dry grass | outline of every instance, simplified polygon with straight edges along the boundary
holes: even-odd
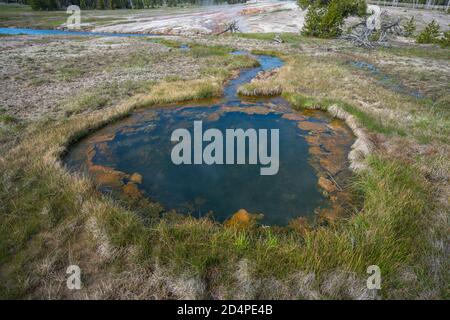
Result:
[[[64,284],[64,267],[75,261],[79,261],[86,274],[99,272],[98,268],[108,268],[109,259],[120,259],[120,253],[116,246],[124,241],[130,246],[128,233],[122,234],[125,229],[136,231],[133,227],[142,228],[134,213],[125,211],[114,202],[99,195],[90,181],[80,177],[74,178],[61,165],[60,158],[67,146],[93,130],[113,121],[126,116],[135,108],[164,103],[169,103],[220,96],[223,79],[230,76],[240,66],[248,64],[253,65],[256,60],[237,57],[237,63],[228,58],[215,57],[209,62],[220,64],[223,69],[222,77],[161,82],[151,87],[149,92],[138,94],[113,107],[99,109],[92,104],[105,96],[103,90],[87,94],[82,94],[74,100],[68,101],[69,120],[64,118],[52,123],[44,120],[31,123],[20,132],[21,142],[1,155],[0,162],[2,177],[1,192],[2,230],[1,234],[0,259],[2,279],[1,296],[12,298],[26,295],[45,298],[65,297],[68,293]],[[8,136],[17,128],[6,128]],[[126,89],[125,95],[115,95],[119,99],[128,94]],[[4,116],[5,124],[11,118]],[[94,281],[102,281],[100,277]],[[116,233],[114,228],[119,228]],[[204,53],[209,51],[205,48]]]
[[[243,85],[238,89],[238,94],[245,96],[276,96],[281,95],[282,91],[282,86],[278,84],[275,84],[271,81],[256,81],[251,83]]]
[[[357,121],[372,132],[372,139],[376,144],[378,154],[387,159],[395,159],[405,166],[412,166],[414,172],[424,181],[428,181],[432,196],[420,205],[428,204],[420,210],[414,203],[422,192],[415,181],[407,182],[408,188],[418,188],[409,195],[402,193],[388,200],[392,195],[391,191],[386,193],[387,198],[380,193],[385,192],[375,187],[382,182],[378,179],[373,180],[374,185],[364,185],[364,209],[357,216],[361,218],[371,211],[368,207],[372,197],[383,222],[370,221],[382,226],[390,214],[398,215],[399,209],[408,206],[422,212],[425,216],[412,219],[430,219],[435,222],[427,226],[418,227],[415,232],[424,232],[424,237],[417,245],[428,247],[425,251],[411,246],[408,253],[406,247],[402,248],[396,244],[390,250],[383,246],[383,251],[393,253],[406,249],[403,254],[416,254],[420,251],[414,271],[402,271],[409,276],[402,275],[394,281],[391,297],[417,297],[432,298],[449,296],[444,284],[449,277],[448,264],[444,260],[448,259],[448,238],[444,235],[449,223],[449,215],[448,198],[450,194],[448,183],[450,178],[448,137],[450,132],[450,119],[445,106],[448,99],[448,87],[437,78],[435,83],[428,79],[427,86],[433,86],[432,98],[427,97],[419,99],[398,92],[393,88],[387,87],[375,77],[352,69],[347,63],[347,59],[367,58],[364,53],[359,57],[353,53],[348,56],[341,54],[326,54],[321,56],[305,54],[296,54],[285,58],[287,63],[273,79],[263,82],[254,82],[250,88],[254,91],[267,92],[280,86],[284,96],[297,108],[326,110],[332,106],[337,106],[353,115]],[[431,62],[426,60],[419,61],[409,60],[413,71],[422,68],[427,69]],[[395,168],[391,173],[394,180],[392,186],[397,184],[403,175]],[[391,170],[388,163],[380,162],[377,170]],[[445,65],[440,77],[448,78],[448,66]],[[415,236],[412,228],[406,238],[412,240]],[[375,163],[371,163],[368,170],[373,171]],[[358,179],[359,183],[365,184],[369,181]],[[345,255],[349,252],[345,250],[340,253]],[[391,203],[394,199],[398,204]],[[382,188],[389,188],[383,184]]]
[[[206,99],[220,96],[222,92],[222,84],[216,80],[218,79],[202,79],[200,80],[166,82],[162,82],[152,87],[147,98],[145,98],[143,103],[152,105],[159,104],[167,104],[175,101],[179,102],[197,99]]]
[[[97,193],[88,180],[68,174],[58,160],[67,145],[91,131],[115,119],[125,116],[138,105],[142,106],[150,98],[140,95],[114,108],[77,116],[49,128],[31,128],[26,139],[3,158],[1,162],[4,183],[0,194],[8,216],[2,218],[2,274],[3,278],[1,292],[4,297],[21,297],[25,296],[56,298],[83,297],[125,298],[129,297],[188,298],[223,297],[257,297],[270,294],[277,287],[276,295],[280,298],[330,297],[349,298],[368,297],[361,278],[368,261],[375,261],[382,268],[387,289],[395,281],[397,269],[402,265],[412,263],[422,250],[417,242],[421,239],[419,228],[427,195],[408,170],[398,165],[376,160],[374,171],[363,177],[359,188],[364,195],[364,210],[349,221],[307,232],[301,237],[293,233],[277,233],[257,228],[243,233],[237,233],[207,219],[196,219],[177,216],[156,222],[148,229],[138,216]],[[71,263],[79,264],[85,275],[85,289],[74,296],[64,288],[64,267]],[[308,276],[292,284],[293,270],[304,270]],[[248,258],[248,276],[243,277],[242,257]],[[319,287],[318,291],[310,290],[310,286]],[[397,176],[403,169],[405,178]],[[233,280],[231,275],[235,272],[239,276]],[[16,281],[21,277],[28,280],[24,282]],[[147,273],[142,274],[139,270],[144,267]],[[317,279],[311,280],[311,271]]]
[[[341,57],[319,56],[312,56],[305,54],[289,56],[286,64],[274,78],[268,81],[258,81],[242,86],[239,90],[243,93],[260,93],[282,92],[288,97],[294,95],[304,97],[299,106],[308,108],[318,103],[322,108],[335,103],[348,110],[353,109],[352,113],[360,112],[364,114],[366,118],[370,117],[374,125],[372,129],[376,129],[375,123],[379,123],[378,128],[395,128],[396,133],[405,132],[421,141],[438,141],[442,143],[448,143],[450,134],[450,122],[448,115],[444,116],[445,108],[439,107],[448,97],[448,93],[443,95],[438,102],[434,103],[427,99],[419,99],[398,93],[377,83],[376,79],[351,69]]]
[[[123,231],[127,229],[138,232],[139,225],[134,214],[125,211],[112,201],[101,197],[88,180],[70,175],[61,165],[59,159],[66,146],[95,129],[114,120],[125,116],[136,107],[154,103],[156,99],[148,95],[140,95],[130,99],[116,107],[72,117],[70,121],[64,121],[50,127],[29,126],[24,141],[0,159],[2,170],[2,210],[5,214],[2,218],[2,232],[0,261],[2,265],[2,297],[19,297],[35,286],[41,290],[42,280],[47,287],[52,281],[62,282],[51,278],[52,273],[62,273],[61,267],[68,264],[72,249],[77,251],[76,256],[95,255],[96,248],[104,254],[94,258],[102,263],[102,256],[109,256],[115,253],[103,253],[110,245],[104,242],[104,225],[109,226],[110,235],[114,244],[120,243]],[[37,263],[41,264],[49,260],[46,255],[52,251],[52,263],[44,269],[44,274],[34,272]],[[86,221],[94,219],[101,230],[92,233],[92,228],[87,228]],[[23,283],[16,276],[22,274],[29,277],[30,283]],[[175,97],[184,99],[197,91],[189,91]],[[82,260],[89,264],[81,266],[86,270],[93,261]],[[114,228],[116,222],[120,231],[115,235]],[[50,290],[48,297],[54,298],[55,291]],[[202,92],[203,86],[198,84],[198,92]],[[92,239],[96,240],[94,245],[87,245]],[[71,242],[76,248],[70,247]]]
[[[423,166],[427,161],[431,149],[419,146],[413,141],[417,129],[401,117],[408,115],[414,120],[416,110],[425,112],[420,104],[413,104],[408,108],[401,104],[410,100],[379,87],[369,77],[356,77],[342,64],[302,55],[292,55],[275,79],[286,94],[303,107],[327,106],[331,99],[356,114],[376,131],[391,121],[406,131],[408,137],[398,137],[395,131],[377,135],[379,151],[367,160],[369,168],[357,177],[353,189],[358,198],[354,215],[328,226],[318,226],[300,234],[288,229],[254,227],[248,230],[233,230],[206,218],[198,219],[166,212],[160,217],[160,208],[147,204],[138,215],[127,207],[97,192],[89,179],[69,174],[60,163],[60,158],[70,144],[91,132],[132,112],[134,108],[206,97],[220,93],[225,73],[221,72],[215,78],[186,81],[166,81],[152,86],[149,92],[136,95],[113,107],[78,114],[52,123],[42,122],[29,125],[22,134],[21,141],[0,157],[1,180],[0,189],[1,218],[0,231],[0,293],[3,298],[283,298],[291,299],[342,298],[370,298],[365,285],[366,267],[376,263],[382,270],[383,288],[380,294],[385,298],[447,297],[448,263],[445,240],[448,221],[448,208],[435,198],[445,196],[440,188],[448,185],[448,154],[436,152],[432,170],[428,169],[440,182],[426,180]],[[80,265],[83,273],[83,289],[74,293],[65,289],[65,267],[73,263]],[[446,139],[438,126],[448,120],[432,118],[439,128],[427,128],[427,133],[439,142]],[[224,61],[224,69],[230,76],[234,65]],[[144,213],[151,217],[150,222],[141,218]],[[403,155],[396,151],[399,146],[404,147]],[[377,118],[382,113],[390,116],[386,118]]]

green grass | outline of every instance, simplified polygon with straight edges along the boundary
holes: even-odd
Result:
[[[283,97],[288,100],[292,107],[299,110],[304,109],[321,109],[325,110],[327,109],[329,105],[327,104],[321,103],[316,99],[300,94],[284,93]]]
[[[66,67],[59,69],[56,75],[57,79],[60,81],[66,81],[68,82],[80,77],[84,75],[86,71],[83,70],[75,66],[76,67]]]
[[[120,83],[116,82],[110,84],[102,85],[82,93],[80,95],[63,100],[60,104],[60,108],[65,112],[67,116],[80,113],[90,109],[91,111],[103,108],[111,104],[116,101],[135,94],[142,93],[149,89],[153,85],[152,81],[143,82],[141,81],[124,81]]]
[[[0,107],[0,154],[9,148],[7,142],[15,139],[20,133],[23,128],[24,124],[20,120],[14,116],[10,114],[8,114],[5,108]]]
[[[170,48],[179,49],[181,45],[187,45],[190,49],[186,52],[196,58],[202,57],[215,56],[225,56],[234,50],[233,48],[227,46],[217,45],[211,45],[207,46],[198,44],[193,42],[186,43],[169,39],[162,38],[158,39],[150,39],[150,41],[162,44]]]
[[[211,56],[224,56],[233,51],[233,48],[224,46],[209,46],[195,45],[195,44],[191,46],[190,53],[194,58],[204,57]]]
[[[329,106],[336,104],[341,107],[350,114],[354,115],[363,126],[371,131],[389,135],[395,134],[401,136],[405,136],[406,132],[401,128],[395,126],[385,119],[366,113],[351,105],[342,101],[330,99],[316,99],[313,97],[307,96],[300,94],[284,93],[283,97],[289,101],[294,108],[299,109],[316,109],[327,110]]]
[[[29,266],[28,258],[36,259],[45,254],[45,247],[32,253],[28,249],[42,242],[42,234],[58,228],[77,216],[84,201],[95,201],[88,213],[98,217],[98,221],[105,229],[112,244],[119,249],[133,246],[138,250],[134,263],[141,265],[151,265],[158,263],[175,272],[187,272],[205,277],[213,270],[221,273],[222,281],[230,278],[230,267],[244,258],[252,264],[252,277],[259,279],[269,278],[286,279],[295,270],[314,271],[319,278],[328,271],[337,269],[351,271],[364,276],[366,267],[372,263],[380,266],[383,276],[383,291],[396,286],[397,272],[403,265],[413,264],[426,249],[423,231],[429,200],[430,190],[416,173],[416,169],[401,162],[375,156],[369,159],[370,170],[357,177],[354,183],[354,189],[360,200],[356,204],[355,211],[361,208],[355,216],[327,227],[319,227],[300,235],[289,229],[255,227],[245,230],[233,230],[206,218],[198,219],[172,214],[164,218],[153,218],[151,225],[144,225],[138,215],[117,206],[112,201],[104,200],[89,189],[85,190],[67,183],[71,178],[52,168],[27,164],[28,158],[15,159],[13,163],[2,163],[2,173],[7,174],[16,182],[13,190],[2,185],[0,189],[0,197],[3,212],[10,213],[1,217],[0,264],[10,263],[9,268],[21,276],[20,267]],[[3,297],[22,296],[20,285],[17,292],[5,287],[1,288]],[[155,213],[142,211],[139,216],[148,215],[158,217]],[[215,285],[232,286],[232,283],[220,282]],[[25,251],[28,255],[13,255],[12,253]],[[83,214],[78,219],[85,219]]]
[[[140,291],[141,281],[134,288],[129,278],[133,272],[162,268],[174,276],[185,275],[203,280],[208,292],[221,291],[224,297],[235,298],[242,284],[235,278],[241,271],[237,266],[247,260],[249,276],[244,284],[255,288],[250,297],[304,298],[308,296],[295,276],[297,272],[314,272],[313,289],[340,286],[328,278],[337,272],[356,275],[359,285],[364,286],[367,266],[375,264],[382,268],[382,297],[406,298],[417,297],[419,292],[434,286],[437,281],[427,262],[430,249],[427,228],[433,225],[433,200],[434,187],[427,182],[414,162],[391,158],[377,153],[367,158],[368,170],[356,175],[351,185],[354,202],[349,206],[353,214],[328,225],[319,224],[300,233],[289,227],[263,227],[256,224],[247,229],[234,229],[207,218],[198,219],[163,210],[159,205],[146,200],[136,204],[113,200],[97,191],[90,181],[69,174],[58,162],[66,147],[96,129],[123,117],[139,107],[220,96],[223,83],[238,68],[255,65],[256,61],[248,57],[224,55],[225,47],[215,47],[191,53],[206,63],[201,78],[188,80],[172,78],[156,83],[120,83],[107,87],[98,87],[61,104],[71,117],[55,121],[39,122],[28,126],[16,146],[0,155],[0,298],[42,297],[42,288],[50,290],[62,283],[56,275],[65,274],[65,266],[79,261],[90,286],[97,281],[106,282],[121,276],[125,289]],[[315,96],[313,87],[308,95],[299,92],[312,86],[309,81],[296,92],[292,89],[300,86],[302,79],[289,82],[291,78],[285,74],[281,76],[290,87],[284,95],[295,108],[326,108],[335,102],[353,115],[371,131],[387,134],[406,134],[391,124],[364,113],[341,100]],[[105,236],[114,255],[100,262],[98,250],[104,240],[93,237],[88,223],[92,219],[98,224],[100,233]],[[343,71],[318,65],[318,70],[330,70],[315,82],[320,89],[329,87],[329,74],[341,76]],[[321,291],[321,298],[355,298],[345,286],[333,292]],[[407,267],[412,268],[418,277],[412,286],[406,285],[400,273]],[[16,122],[2,111],[0,115],[0,122],[11,125]],[[302,67],[312,64],[301,56]],[[287,291],[279,290],[279,283],[289,286]],[[104,108],[101,112],[81,112],[94,110]],[[445,297],[445,288],[437,296]],[[124,101],[113,107],[113,101]],[[443,163],[446,159],[438,158],[436,162]],[[318,74],[314,69],[309,74]],[[437,112],[444,112],[437,106]],[[425,121],[421,125],[431,125]]]
[[[17,120],[14,116],[7,114],[3,114],[3,113],[0,109],[0,123],[5,124],[7,125],[16,123],[17,121]]]
[[[23,27],[30,28],[28,27],[39,28],[54,28],[66,22],[68,16],[65,11],[33,11],[30,6],[11,4],[6,5],[6,4],[0,4],[0,27],[9,27],[13,26],[19,28]]]
[[[273,41],[273,40],[277,34],[278,33],[237,33],[236,36],[239,37],[249,39],[254,39],[268,41]],[[281,33],[279,35],[283,42],[292,43],[300,42],[302,40],[306,38],[298,34],[294,33]]]
[[[162,38],[159,38],[155,39],[149,39],[149,41],[162,44],[170,48],[179,48],[182,43],[181,42],[169,39]]]
[[[295,106],[302,108],[320,108],[325,109],[332,104],[337,104],[356,117],[361,124],[372,131],[388,135],[412,136],[421,143],[428,143],[432,141],[447,143],[450,129],[449,119],[446,115],[448,95],[445,90],[445,75],[440,76],[443,81],[433,80],[432,94],[436,101],[428,97],[424,98],[416,98],[381,83],[370,74],[358,71],[348,67],[349,56],[337,55],[335,61],[321,57],[312,57],[306,54],[294,54],[288,55],[275,51],[270,52],[257,50],[257,54],[273,54],[285,60],[286,64],[275,76],[266,81],[257,81],[251,84],[244,85],[239,89],[242,94],[269,93],[273,90],[277,93],[281,92]],[[403,82],[405,76],[410,76],[404,81],[412,81],[414,87],[425,83],[415,83],[410,74],[397,73],[399,83]],[[404,116],[412,117],[411,121],[404,121]],[[352,55],[351,59],[359,59]],[[382,109],[379,114],[376,109]]]
[[[362,125],[372,131],[382,133],[388,135],[396,134],[401,136],[405,136],[406,132],[401,128],[397,127],[388,120],[368,114],[349,104],[343,103],[342,102],[338,104],[343,107],[345,111],[346,111],[355,116],[359,120]]]
[[[415,173],[415,169],[400,162],[388,160],[378,157],[372,157],[369,161],[371,170],[356,178],[354,188],[360,196],[361,211],[356,215],[333,226],[323,227],[308,232],[302,236],[292,231],[274,228],[256,228],[237,231],[227,228],[206,218],[196,219],[181,216],[172,222],[164,219],[147,228],[142,227],[133,215],[119,211],[112,212],[104,222],[114,242],[121,247],[138,243],[140,250],[137,262],[149,265],[159,262],[178,272],[189,270],[193,274],[205,276],[212,270],[219,270],[226,275],[230,266],[245,258],[252,264],[252,276],[261,279],[273,277],[277,279],[287,278],[295,270],[314,271],[319,277],[329,271],[338,269],[356,272],[363,276],[368,265],[377,264],[382,270],[384,290],[395,285],[397,272],[404,265],[414,264],[426,248],[422,230],[426,220],[427,205],[430,194],[424,183]],[[226,286],[231,284],[221,283]]]
[[[259,62],[255,59],[247,55],[235,55],[233,56],[228,55],[224,56],[207,56],[204,63],[206,66],[201,69],[202,75],[206,76],[215,77],[219,79],[225,80],[230,77],[230,72],[234,70],[260,66],[259,65]]]
[[[251,52],[252,54],[257,55],[266,55],[281,58],[279,59],[283,59],[284,56],[282,52],[275,50],[265,50],[253,49]]]
[[[1,2],[0,7],[3,12],[32,12],[31,6],[18,4],[14,3],[6,4]]]
[[[416,57],[421,58],[437,59],[448,60],[450,59],[450,53],[448,49],[441,48],[438,46],[433,47],[432,49],[428,47],[411,46],[409,47],[399,47],[396,46],[392,47],[381,47],[376,50],[400,56]]]
[[[275,38],[278,34],[282,41],[291,45],[295,48],[299,45],[304,44],[318,46],[326,44],[331,42],[329,40],[311,37],[307,37],[303,36],[298,33],[237,33],[233,36],[249,39],[253,39],[273,42]]]
[[[127,259],[129,263],[145,266],[159,265],[177,274],[186,273],[199,276],[227,289],[227,296],[233,297],[233,267],[245,258],[251,264],[251,277],[255,279],[289,279],[293,270],[314,271],[319,282],[331,270],[344,270],[364,277],[367,266],[373,264],[379,265],[383,275],[383,293],[396,286],[397,272],[403,265],[414,264],[426,248],[422,225],[426,220],[430,191],[413,166],[375,156],[369,159],[370,170],[357,177],[353,187],[360,200],[355,205],[355,215],[330,226],[320,226],[301,235],[288,228],[262,228],[257,225],[245,230],[228,228],[207,218],[197,219],[172,213],[160,215],[160,209],[141,209],[138,215],[96,193],[86,182],[78,182],[57,167],[47,165],[38,154],[45,154],[66,142],[68,137],[80,136],[89,132],[99,121],[91,117],[82,116],[62,123],[50,130],[45,125],[17,150],[0,163],[1,174],[8,182],[0,185],[1,211],[9,213],[0,217],[0,262],[3,277],[0,291],[2,297],[23,297],[28,289],[26,283],[12,281],[12,275],[17,279],[25,279],[34,264],[42,260],[48,251],[67,246],[63,237],[54,243],[44,239],[56,230],[67,229],[74,220],[82,224],[88,216],[97,218],[97,222],[103,227],[112,245],[119,250],[134,247],[136,255]],[[118,256],[112,265],[121,266],[124,262]],[[64,250],[59,259],[64,259]]]

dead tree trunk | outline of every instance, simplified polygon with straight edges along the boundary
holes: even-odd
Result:
[[[351,28],[352,30],[351,32],[342,36],[341,38],[351,41],[355,46],[363,47],[367,48],[372,49],[380,45],[386,45],[390,35],[399,34],[401,33],[400,21],[399,19],[391,22],[382,22],[379,30],[373,29],[368,28],[365,21],[362,21],[356,25]]]
[[[238,32],[240,32],[238,25],[236,20],[235,20],[226,25],[224,30],[216,34],[218,35],[225,34],[223,33],[229,32],[233,33]]]
[[[279,43],[283,43],[283,41],[280,35],[281,34],[276,34],[273,40],[274,42]]]

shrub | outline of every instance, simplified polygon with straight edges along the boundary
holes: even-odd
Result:
[[[372,33],[369,37],[369,41],[379,41],[381,36],[381,32],[380,31],[376,31]]]
[[[299,0],[299,5],[303,8],[308,8],[308,12],[305,19],[305,24],[302,31],[303,35],[325,38],[338,37],[342,32],[341,26],[342,27],[345,18],[351,15],[356,15],[361,16],[365,14],[366,10],[366,3],[362,0]]]
[[[88,7],[86,1],[87,0],[80,0],[80,5],[79,5],[81,9],[87,9]]]
[[[308,12],[305,19],[305,24],[302,31],[302,34],[308,36],[313,36],[323,38],[329,38],[338,36],[341,32],[341,27],[344,20],[341,15],[337,13],[333,10],[329,8],[325,9],[315,5],[309,7]]]
[[[415,19],[413,15],[410,20],[408,20],[404,27],[404,35],[407,37],[412,37],[416,29]]]
[[[442,47],[446,48],[450,47],[450,30],[445,32],[444,33],[444,37],[441,39],[440,43]]]
[[[438,24],[434,19],[430,24],[428,24],[424,30],[419,34],[416,40],[417,43],[428,44],[435,43],[439,43],[440,31],[439,33],[440,28]]]

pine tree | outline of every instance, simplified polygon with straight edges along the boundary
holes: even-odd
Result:
[[[404,29],[404,35],[407,37],[412,37],[416,29],[415,19],[413,15],[409,21],[405,24]]]
[[[140,9],[152,7],[152,8],[162,6],[177,6],[181,4],[198,3],[199,0],[16,0],[20,3],[26,3],[30,5],[33,10],[59,10],[67,8],[69,5],[74,4],[79,5],[80,8],[84,10],[89,9],[95,9],[99,10],[110,9],[108,10],[117,9],[126,9],[124,8]],[[248,0],[228,0],[231,3],[243,3]],[[364,1],[362,0],[329,0],[332,1]],[[216,3],[228,2],[226,0],[215,0]]]
[[[331,38],[339,36],[342,32],[341,28],[344,23],[345,18],[351,15],[364,15],[367,8],[365,1],[361,0],[298,0],[298,3],[301,8],[308,8],[308,12],[305,18],[305,23],[302,30],[302,34],[309,36],[312,36],[324,38]]]
[[[96,9],[102,10],[106,8],[105,7],[104,0],[96,0]]]
[[[437,43],[439,42],[440,32],[439,33],[440,28],[439,24],[433,19],[431,23],[427,25],[425,29],[419,34],[416,40],[417,43],[428,44],[433,43]]]
[[[443,48],[447,48],[450,47],[450,30],[449,30],[445,32],[444,33],[444,37],[442,38],[440,43]]]

